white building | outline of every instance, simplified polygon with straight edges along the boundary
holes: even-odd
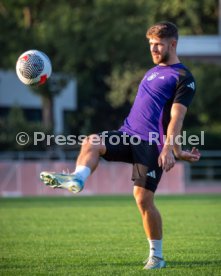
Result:
[[[214,63],[221,64],[221,34],[219,35],[211,35],[189,36],[180,36],[178,43],[177,52],[179,56],[187,57],[193,59],[197,59],[201,61],[206,61]]]
[[[41,113],[42,106],[41,97],[36,94],[27,86],[20,82],[14,71],[0,71],[0,105],[1,113],[3,113],[9,109],[14,106],[19,106],[24,110],[29,111],[33,113]],[[64,113],[67,111],[72,111],[76,110],[77,106],[77,89],[76,80],[72,79],[68,84],[59,94],[54,97],[54,119],[55,133],[62,133],[64,126]]]
[[[218,34],[216,35],[208,35],[180,36],[180,39],[179,39],[177,51],[179,56],[183,56],[191,59],[198,60],[205,62],[215,63],[221,65],[221,0],[219,0],[218,3]]]

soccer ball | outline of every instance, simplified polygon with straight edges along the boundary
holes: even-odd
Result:
[[[20,55],[17,61],[16,66],[16,71],[17,75],[21,82],[22,82],[26,85],[41,85],[45,83],[50,76],[52,72],[52,68],[50,60],[46,54],[38,50],[29,50]]]

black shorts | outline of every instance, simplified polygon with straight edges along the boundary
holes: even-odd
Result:
[[[129,135],[124,132],[118,131],[105,131],[99,134],[102,140],[106,147],[106,153],[102,156],[105,160],[109,161],[113,161],[124,162],[133,164],[132,180],[134,181],[134,185],[142,187],[151,191],[155,192],[162,175],[162,170],[160,166],[159,168],[158,161],[159,151],[157,145],[154,143],[150,145],[147,141],[143,141],[138,137]]]

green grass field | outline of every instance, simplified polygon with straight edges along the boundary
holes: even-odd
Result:
[[[132,196],[90,197],[75,196],[59,198],[24,198],[0,199],[0,275],[95,275],[221,275],[221,195],[195,195],[193,196],[156,196],[156,203],[162,214],[164,223],[164,256],[168,265],[166,269],[151,271],[144,271],[142,261],[147,257],[148,247],[143,230],[140,216]]]

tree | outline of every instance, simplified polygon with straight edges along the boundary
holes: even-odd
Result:
[[[35,87],[33,86],[32,88],[33,92],[37,94],[41,97],[42,101],[42,109],[43,115],[42,113],[43,123],[44,127],[53,131],[54,127],[53,112],[54,107],[53,105],[53,101],[54,97],[60,93],[61,91],[67,84],[70,80],[70,77],[66,74],[56,74],[54,73],[44,85]]]
[[[1,59],[0,66],[5,69],[14,68],[18,56],[23,52],[30,49],[37,49],[41,50],[49,55],[49,57],[52,57],[46,32],[46,14],[52,7],[52,1],[40,1],[42,0],[34,1],[16,1],[12,0],[10,1],[4,1],[0,6],[0,12],[1,16],[0,18],[1,30],[3,35],[0,40],[2,53],[5,58]],[[38,94],[42,100],[43,126],[53,131],[53,97],[61,92],[62,89],[67,83],[70,78],[70,76],[62,74],[53,74],[49,81],[45,85],[37,87],[31,87],[34,93]]]
[[[7,118],[0,119],[0,127],[1,131],[0,136],[0,150],[3,151],[11,150],[16,151],[20,151],[29,150],[33,151],[38,150],[45,150],[47,146],[46,141],[42,141],[38,143],[38,147],[34,145],[34,132],[42,132],[46,135],[49,134],[48,129],[46,129],[39,123],[35,122],[29,123],[25,117],[23,110],[18,106],[13,106],[10,110],[9,114],[8,114]],[[29,137],[20,135],[21,132],[26,135]],[[27,141],[27,145],[26,143],[22,143]]]
[[[2,57],[0,64],[2,68],[13,68],[18,55],[25,50],[33,48],[41,49],[47,53],[52,61],[54,72],[61,72],[77,78],[78,86],[78,109],[72,121],[72,131],[76,134],[86,134],[110,128],[117,128],[130,108],[132,100],[136,92],[136,87],[142,75],[152,64],[147,49],[148,45],[145,37],[146,27],[158,21],[169,20],[178,25],[181,35],[190,34],[216,34],[218,30],[218,0],[202,1],[187,0],[183,1],[177,0],[158,1],[152,0],[139,0],[135,1],[125,0],[118,1],[110,0],[83,0],[79,1],[67,0],[54,1],[50,0],[12,0],[0,2],[0,28],[1,34],[0,41]],[[192,63],[190,69],[198,70],[196,74],[203,77],[197,77],[198,87],[203,87],[203,79],[204,67],[200,65],[196,68]],[[197,120],[189,120],[188,126],[195,127],[198,122],[203,120],[197,117]],[[209,102],[204,101],[206,107],[202,110],[199,105],[195,108],[203,115]],[[198,99],[204,95],[198,93]],[[44,97],[49,92],[43,92]],[[220,77],[216,81],[220,84]],[[213,70],[211,66],[211,76]]]

